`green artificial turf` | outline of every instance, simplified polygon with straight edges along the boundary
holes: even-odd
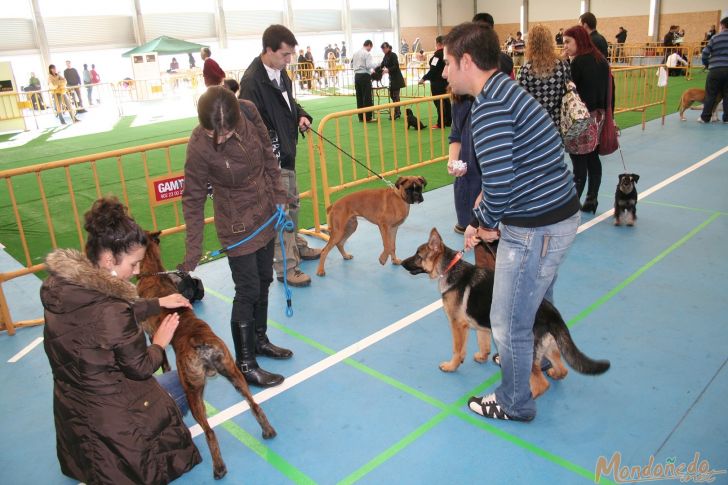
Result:
[[[376,172],[383,172],[442,156],[447,153],[447,132],[433,130],[434,137],[430,144],[429,129],[418,133],[414,130],[407,131],[404,116],[392,125],[387,113],[377,113],[380,122],[364,125],[347,117],[327,123],[322,134]],[[197,121],[194,117],[132,128],[134,117],[124,117],[119,120],[112,131],[69,138],[51,140],[51,130],[19,147],[0,150],[0,170],[20,167],[188,136]],[[31,256],[31,264],[40,263],[52,246],[35,173],[12,178],[14,194],[20,207],[21,217]],[[79,247],[85,235],[77,232],[72,202],[64,169],[43,172],[42,179],[58,247]],[[99,194],[113,193],[122,198],[122,185],[116,158],[97,160],[95,164],[100,183],[98,188],[94,185],[92,167],[87,163],[69,169],[77,211],[82,216]],[[132,214],[143,227],[152,229],[152,211],[149,205],[142,158],[139,154],[123,156],[122,165]],[[7,183],[0,186],[0,239],[10,254],[22,263],[26,262],[12,209]],[[324,141],[323,145],[330,186],[349,182],[363,177],[367,170]],[[314,118],[313,127],[318,130],[319,122],[325,115],[355,108],[353,96],[333,96],[302,101],[302,105]],[[681,78],[670,78],[668,87],[667,113],[676,112],[680,94],[688,87],[704,86],[705,73],[696,72],[691,82]],[[448,176],[443,161],[415,169],[412,173],[426,177],[428,191],[452,183],[452,177]],[[312,134],[300,140],[297,167],[299,191],[309,190],[311,182],[308,149]],[[176,234],[163,239],[163,256],[165,265],[170,268],[182,261],[184,250],[184,234]],[[182,222],[181,208],[177,204],[161,206],[154,211],[158,228],[172,227]],[[165,150],[153,150],[146,155],[151,176],[163,174],[167,171]],[[413,106],[416,115],[428,126],[434,123],[434,105],[428,102]],[[311,199],[304,199],[301,204],[300,227],[313,226],[313,208]],[[178,145],[169,150],[172,171],[183,169],[185,145]],[[624,129],[641,123],[641,113],[624,113],[616,116],[617,124]],[[217,249],[218,243],[212,227],[208,225],[205,232],[205,250]],[[321,188],[321,171],[317,170],[320,215],[325,220],[325,209]],[[661,106],[647,109],[647,120],[661,116]],[[376,180],[368,183],[365,187],[383,187],[382,183]],[[333,201],[348,191],[344,191],[331,196]],[[207,204],[207,213],[211,216],[211,204]],[[380,130],[383,144],[377,143]],[[12,138],[5,135],[0,142]]]

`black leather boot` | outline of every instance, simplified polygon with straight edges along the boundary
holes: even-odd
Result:
[[[581,212],[590,212],[595,214],[597,209],[598,203],[596,196],[590,195],[588,193],[584,203],[581,207]]]
[[[231,321],[231,329],[235,347],[236,359],[236,363],[245,378],[247,383],[261,387],[272,387],[281,384],[284,380],[284,376],[266,371],[259,367],[255,355],[255,325],[253,321],[240,322],[238,321]]]
[[[293,353],[291,350],[279,347],[271,343],[267,335],[267,301],[262,302],[258,302],[254,308],[256,340],[256,354],[277,359],[288,359],[292,357]]]

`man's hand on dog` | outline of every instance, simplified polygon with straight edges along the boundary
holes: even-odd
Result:
[[[179,323],[179,315],[176,313],[170,313],[162,321],[154,334],[152,343],[164,348],[169,344]]]
[[[465,230],[464,235],[464,244],[465,250],[469,250],[475,247],[479,242],[483,241],[489,243],[499,239],[500,233],[498,229],[485,228],[481,227],[476,228],[470,225],[468,225]]]
[[[192,308],[192,306],[188,299],[178,293],[177,293],[162,297],[159,298],[159,303],[161,307],[170,309],[181,308]]]

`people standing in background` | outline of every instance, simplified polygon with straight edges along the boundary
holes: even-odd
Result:
[[[518,31],[516,34],[516,38],[513,40],[511,44],[513,52],[514,61],[514,65],[519,67],[523,65],[523,61],[525,54],[526,45],[522,32]]]
[[[663,41],[663,45],[666,47],[674,47],[678,45],[677,39],[679,38],[679,25],[671,25],[669,31],[665,35]]]
[[[49,73],[48,80],[49,91],[55,106],[56,113],[61,123],[65,126],[66,122],[63,116],[64,111],[68,112],[73,122],[79,121],[76,116],[76,111],[74,106],[66,92],[66,87],[67,83],[64,77],[57,73],[55,65],[51,64],[48,69]]]
[[[191,69],[195,68],[196,64],[195,58],[194,57],[192,53],[188,53],[188,57],[189,69]]]
[[[562,28],[561,27],[555,37],[555,39],[557,46],[562,46],[563,44],[563,33],[564,29]]]
[[[83,106],[83,102],[80,89],[81,82],[81,78],[77,70],[71,66],[71,60],[66,60],[66,68],[63,73],[69,89],[71,100],[76,103],[78,113],[82,113],[86,112]]]
[[[499,70],[513,79],[515,79],[514,66],[512,57],[501,51],[499,55]],[[482,12],[474,15],[472,22],[481,23],[494,30],[494,19],[491,14]]]
[[[83,82],[86,87],[89,105],[93,105],[93,101],[92,94],[93,86],[90,86],[91,82],[91,74],[88,68],[88,64],[83,64],[83,69],[82,74],[83,78]]]
[[[400,43],[400,54],[404,56],[405,55],[409,52],[409,46],[405,38],[403,37],[402,36]]]
[[[95,85],[100,84],[101,80],[100,76],[96,70],[95,65],[96,64],[92,64],[90,73],[91,75],[91,83]],[[98,105],[100,102],[100,98],[98,86],[96,86],[96,101]]]
[[[706,32],[704,39],[704,42],[708,42],[716,33],[716,26],[714,25],[712,25],[710,29]]]
[[[591,41],[588,32],[582,26],[575,26],[566,30],[564,36],[564,49],[570,60],[571,77],[576,87],[578,94],[597,123],[600,133],[607,106],[607,102],[609,75],[609,65],[604,57]],[[581,207],[582,211],[595,213],[598,205],[598,196],[602,175],[602,168],[597,146],[593,151],[585,154],[569,154],[573,165],[574,181],[579,199],[587,185],[587,196]]]
[[[204,62],[203,67],[203,77],[206,88],[207,87],[220,85],[225,77],[225,73],[216,61],[211,58],[211,50],[207,47],[203,47],[200,51],[201,58]]]
[[[608,57],[608,44],[605,38],[596,30],[597,26],[597,20],[594,14],[590,12],[586,12],[579,17],[580,25],[587,31],[592,42],[606,60]]]
[[[712,37],[708,44],[702,51],[702,62],[708,69],[708,75],[706,79],[705,89],[706,93],[703,109],[700,119],[703,123],[708,123],[712,116],[713,109],[717,100],[717,95],[722,93],[723,101],[723,123],[728,123],[728,17],[724,17],[720,22],[720,32]]]
[[[419,37],[416,37],[411,47],[411,52],[420,52],[421,48],[421,42]]]
[[[546,110],[558,129],[560,125],[560,114],[563,96],[566,92],[566,86],[571,77],[568,61],[562,60],[555,51],[551,32],[545,25],[537,24],[529,30],[529,42],[526,50],[524,66],[519,70],[518,83],[535,98]]]
[[[347,50],[345,41],[342,41],[342,45],[340,53],[340,58],[343,64],[347,59]]]
[[[300,269],[300,260],[314,260],[320,257],[321,250],[309,247],[307,241],[298,234],[298,213],[300,208],[299,195],[296,177],[296,148],[299,132],[305,132],[311,125],[312,117],[298,104],[293,96],[292,85],[285,68],[291,61],[298,43],[293,33],[283,25],[271,25],[264,32],[262,38],[263,52],[253,60],[241,79],[239,98],[252,101],[257,108],[267,128],[274,152],[278,157],[281,168],[281,180],[287,195],[287,211],[295,226],[292,232],[284,231],[284,241],[286,258],[284,262],[278,238],[276,238],[274,266],[278,281],[283,282],[284,277],[291,286],[307,286],[311,284],[311,278]]]
[[[313,70],[314,64],[314,60],[310,45],[309,47],[308,45],[306,51],[305,56],[306,60],[311,63],[311,67]]]
[[[624,45],[626,41],[627,37],[627,31],[624,27],[620,26],[618,32],[615,36],[616,41],[617,45],[615,56],[616,62],[622,62],[626,60],[624,57]]]
[[[400,89],[405,87],[404,77],[401,72],[397,55],[392,49],[391,45],[387,42],[384,42],[381,46],[384,56],[381,65],[383,72],[387,72],[389,75],[389,95],[392,102],[400,102]],[[400,108],[399,106],[394,108],[394,115],[393,119],[399,119],[401,114]]]
[[[179,69],[179,64],[175,57],[173,57],[170,63],[170,67],[169,68],[168,73],[176,73]]]
[[[460,95],[452,94],[452,128],[448,137],[449,142],[448,173],[456,177],[453,185],[455,206],[457,222],[453,230],[459,234],[464,234],[466,228],[472,219],[472,211],[481,192],[482,180],[480,169],[474,152],[471,128],[471,110],[474,99],[471,95]],[[459,160],[465,163],[465,169],[455,167],[453,162]]]
[[[435,96],[447,93],[448,81],[441,76],[444,68],[443,40],[443,36],[436,36],[436,51],[430,59],[428,72],[420,79],[419,84],[423,84],[426,80],[430,82],[431,95]],[[446,99],[433,101],[435,105],[437,113],[437,122],[432,129],[437,129],[451,126],[452,117],[451,114],[451,107],[450,98]]]
[[[273,278],[274,242],[277,238],[273,224],[263,227],[264,222],[274,214],[277,206],[283,206],[286,201],[286,193],[281,184],[279,164],[271,149],[268,131],[253,103],[239,99],[225,86],[210,86],[197,103],[199,125],[193,130],[188,143],[185,165],[185,189],[183,195],[183,211],[187,230],[185,259],[181,269],[192,272],[202,256],[205,210],[209,182],[214,193],[213,204],[217,237],[223,245],[229,246],[248,236],[251,240],[230,250],[227,258],[235,288],[230,324],[237,364],[248,383],[262,387],[276,386],[284,381],[284,376],[266,371],[258,365],[256,354],[279,359],[289,359],[293,354],[290,350],[278,347],[271,343],[267,335],[268,303],[269,288]]]
[[[363,47],[353,55],[352,62],[352,66],[355,76],[354,80],[355,84],[356,100],[358,109],[373,106],[372,85],[371,74],[376,65],[370,52],[373,46],[372,41],[368,39],[363,43]],[[367,122],[373,121],[372,112],[367,112],[365,117],[359,112],[358,116],[360,123],[365,118]]]
[[[337,42],[336,44],[335,42],[333,51],[335,59],[338,61],[340,58],[341,54],[340,47],[339,49]]]
[[[28,92],[32,92],[29,96],[31,100],[34,110],[45,110],[45,104],[41,93],[33,93],[35,91],[39,91],[42,89],[40,81],[36,76],[34,72],[31,72],[29,77],[28,86],[24,87],[22,91]]]

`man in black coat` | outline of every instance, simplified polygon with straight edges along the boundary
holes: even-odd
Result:
[[[501,51],[499,54],[499,70],[513,79],[516,79],[513,70],[513,59],[507,54]],[[490,13],[478,13],[473,17],[472,21],[481,23],[486,25],[493,29],[494,29],[494,19]]]
[[[581,26],[585,28],[589,34],[592,42],[607,60],[609,59],[608,48],[608,44],[605,38],[596,30],[597,20],[594,14],[590,12],[586,12],[579,17]]]
[[[448,81],[442,77],[444,67],[443,40],[443,35],[436,37],[436,51],[429,61],[429,70],[421,79],[418,83],[422,84],[426,81],[430,81],[431,93],[433,96],[447,93]],[[449,127],[451,124],[451,107],[450,98],[442,100],[442,114],[441,111],[441,100],[434,101],[437,112],[437,123],[433,128]]]
[[[384,56],[381,65],[383,71],[389,73],[389,94],[392,102],[400,102],[400,89],[405,87],[405,83],[399,64],[397,54],[393,51],[391,46],[388,42],[384,42],[381,46]],[[400,107],[396,107],[394,110],[394,119],[397,119],[401,117]]]
[[[282,262],[282,254],[278,238],[276,238],[274,267],[276,271],[278,280],[282,282],[285,277],[291,286],[309,286],[311,278],[299,269],[301,259],[317,259],[320,255],[320,249],[310,248],[305,240],[297,234],[298,226],[299,195],[297,187],[295,169],[296,147],[299,131],[304,132],[310,127],[312,118],[294,99],[292,91],[292,83],[285,70],[295,54],[297,40],[291,31],[283,25],[271,25],[263,33],[263,52],[250,64],[240,81],[239,98],[252,101],[257,108],[268,130],[274,152],[278,158],[281,166],[281,180],[288,194],[288,210],[295,227],[293,232],[284,232],[284,241],[286,253],[286,261]]]

